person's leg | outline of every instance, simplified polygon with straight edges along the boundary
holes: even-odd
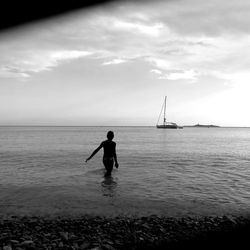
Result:
[[[114,163],[113,159],[104,159],[103,161],[104,167],[105,165],[106,172],[105,176],[110,176],[113,169],[113,165]]]

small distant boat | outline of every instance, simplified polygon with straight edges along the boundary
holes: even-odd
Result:
[[[164,101],[164,102],[160,113],[156,127],[158,128],[165,129],[176,129],[178,128],[182,129],[184,127],[179,126],[175,123],[171,122],[167,122],[166,119],[166,95]],[[163,110],[164,107],[164,111],[163,124],[158,124]]]

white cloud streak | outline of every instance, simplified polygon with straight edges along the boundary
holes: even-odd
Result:
[[[118,64],[120,64],[128,61],[124,59],[116,58],[118,59],[112,59],[114,60],[104,62],[103,65],[107,65]]]
[[[161,23],[157,23],[152,25],[149,25],[141,23],[134,23],[121,20],[115,20],[114,23],[114,27],[120,30],[121,31],[132,31],[139,32],[143,34],[155,37],[157,37],[160,35],[161,29],[165,26]]]
[[[56,51],[42,50],[34,50],[32,51],[21,51],[21,55],[17,56],[12,60],[8,60],[7,65],[0,67],[0,76],[10,78],[14,77],[18,78],[19,77],[24,77],[26,78],[30,76],[30,73],[37,73],[46,70],[50,70],[54,67],[58,66],[62,62],[68,61],[91,55],[92,53],[87,51],[67,50]]]
[[[161,71],[157,69],[152,69],[151,72],[161,76],[162,75],[162,71]]]
[[[156,69],[152,69],[151,72],[155,74],[156,74],[158,79],[169,80],[187,80],[192,82],[196,82],[196,81],[198,77],[198,73],[191,69],[191,70],[182,71],[180,72],[164,73],[160,70]]]
[[[189,80],[193,82],[195,82],[197,80],[198,74],[193,70],[185,70],[187,71],[179,72],[171,73],[160,76],[159,79],[176,80]]]

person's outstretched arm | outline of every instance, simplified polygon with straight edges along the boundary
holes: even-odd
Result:
[[[115,167],[118,168],[119,166],[117,159],[116,151],[116,147],[115,146],[114,157],[115,163]]]
[[[103,143],[101,143],[99,147],[95,149],[91,155],[90,154],[90,158],[89,156],[85,161],[86,162],[90,160],[103,146]]]

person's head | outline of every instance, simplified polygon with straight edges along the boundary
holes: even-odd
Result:
[[[114,132],[112,131],[108,131],[107,136],[108,140],[112,140],[114,137]]]

